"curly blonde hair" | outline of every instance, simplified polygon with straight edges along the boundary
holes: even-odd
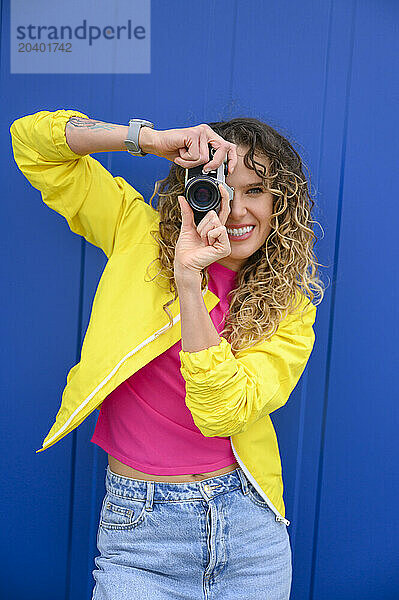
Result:
[[[273,213],[270,218],[271,231],[263,245],[242,263],[236,275],[236,286],[228,295],[230,306],[223,331],[219,335],[229,341],[233,353],[252,346],[261,341],[270,339],[289,311],[295,311],[304,300],[303,295],[309,294],[310,303],[318,293],[315,305],[321,304],[324,294],[324,285],[317,275],[317,263],[312,246],[317,238],[311,228],[312,221],[310,214],[315,204],[309,192],[308,183],[303,171],[302,160],[289,141],[269,125],[257,119],[240,117],[225,121],[207,123],[213,130],[226,140],[248,149],[244,157],[244,165],[261,177],[265,187],[273,196]],[[161,275],[169,281],[169,290],[174,294],[174,298],[162,306],[170,318],[169,329],[173,324],[173,319],[167,308],[178,296],[174,273],[174,253],[181,227],[181,213],[177,197],[184,194],[185,169],[172,162],[168,176],[156,182],[150,201],[158,194],[159,200],[157,208],[160,218],[158,229],[150,231],[151,235],[159,245],[159,257],[151,262],[147,269],[157,260],[160,264],[160,269],[150,281]],[[205,289],[209,281],[208,267],[202,270],[201,290]],[[268,170],[254,158],[254,154],[267,156],[269,165]]]

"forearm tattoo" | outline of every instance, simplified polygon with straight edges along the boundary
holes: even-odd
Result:
[[[90,129],[101,129],[110,130],[119,127],[119,125],[109,123],[105,123],[98,120],[91,119],[79,117],[71,117],[67,123],[67,127],[69,125],[75,127],[84,127]]]

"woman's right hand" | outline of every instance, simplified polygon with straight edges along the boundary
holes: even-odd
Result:
[[[139,141],[140,148],[144,151],[166,159],[186,169],[192,168],[204,164],[209,171],[216,169],[224,162],[227,154],[228,166],[228,174],[232,173],[237,163],[237,157],[236,144],[226,141],[206,124],[202,124],[187,128],[156,131],[148,127],[141,127]],[[216,151],[211,161],[209,161],[209,143]]]

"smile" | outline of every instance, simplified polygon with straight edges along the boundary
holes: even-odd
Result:
[[[239,241],[244,240],[250,237],[255,226],[249,226],[247,227],[238,229],[238,230],[233,229],[229,229],[227,228],[228,235],[231,240],[235,241]]]

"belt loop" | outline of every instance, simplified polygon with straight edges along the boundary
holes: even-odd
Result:
[[[146,498],[145,509],[148,511],[152,511],[153,509],[154,487],[154,482],[152,481],[147,481],[146,494]]]
[[[240,466],[237,470],[238,475],[240,479],[241,483],[242,490],[244,495],[247,495],[248,493],[249,488],[248,486],[248,482],[243,471],[242,470]]]

